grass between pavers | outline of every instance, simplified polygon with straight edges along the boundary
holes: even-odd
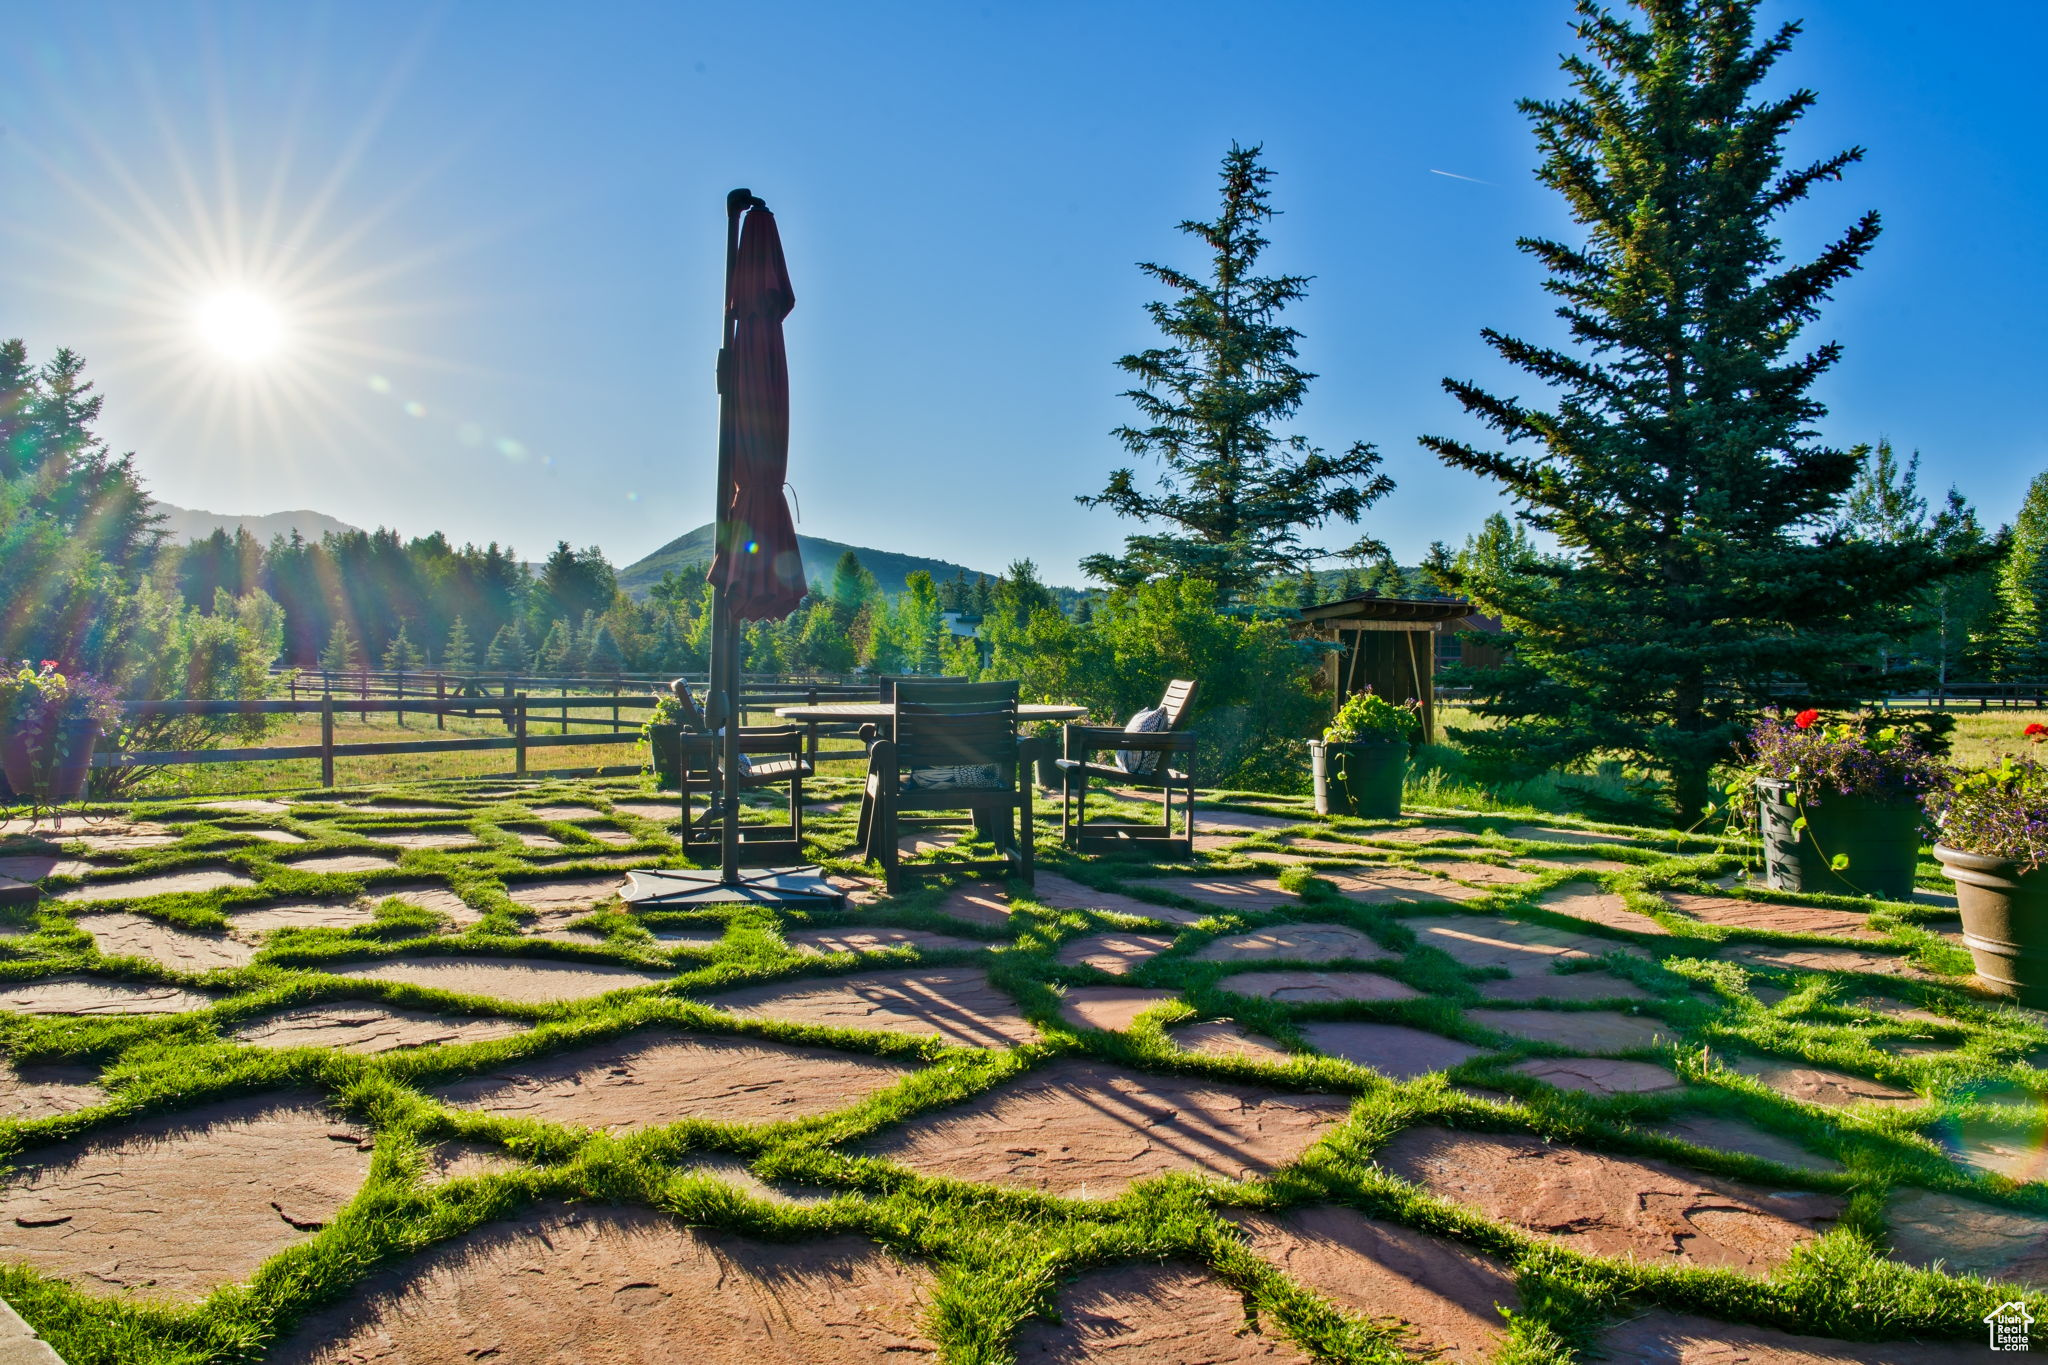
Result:
[[[345,1296],[371,1271],[545,1198],[630,1201],[664,1209],[691,1223],[776,1240],[855,1231],[937,1271],[929,1330],[951,1362],[1006,1362],[1013,1331],[1079,1269],[1133,1259],[1192,1258],[1246,1294],[1262,1318],[1321,1360],[1402,1360],[1400,1333],[1340,1311],[1248,1252],[1224,1215],[1334,1201],[1462,1243],[1510,1266],[1522,1297],[1500,1359],[1560,1364],[1592,1344],[1602,1324],[1649,1304],[1850,1339],[1973,1336],[1982,1313],[2015,1296],[2048,1313],[2048,1296],[1900,1265],[1883,1255],[1885,1195],[1910,1185],[2048,1215],[2048,1191],[1954,1164],[1934,1139],[1959,1130],[2032,1134],[2047,1078],[2026,1060],[2048,1044],[2040,1019],[1959,989],[1967,958],[1926,927],[1938,907],[1798,897],[1863,912],[1886,938],[1856,946],[1907,954],[1927,979],[1745,967],[1712,957],[1727,942],[1799,947],[1840,941],[1703,924],[1673,912],[1659,892],[1741,895],[1715,883],[1741,867],[1742,850],[1718,838],[1557,819],[1543,823],[1613,843],[1509,837],[1527,818],[1480,812],[1429,812],[1423,822],[1461,831],[1456,842],[1404,845],[1370,822],[1316,819],[1305,802],[1222,793],[1224,806],[1301,817],[1293,831],[1249,831],[1226,852],[1183,865],[1066,857],[1041,809],[1042,866],[1084,884],[1206,916],[1186,928],[1121,914],[1049,908],[1019,893],[1008,925],[977,927],[938,914],[948,889],[931,885],[863,910],[860,924],[937,930],[998,949],[797,955],[783,933],[841,917],[760,910],[626,913],[605,906],[570,921],[605,935],[593,945],[522,938],[531,914],[506,894],[520,882],[672,863],[675,846],[660,824],[609,806],[649,796],[634,782],[595,780],[502,791],[504,783],[450,784],[377,793],[388,804],[446,805],[444,813],[382,811],[360,791],[303,791],[275,815],[146,802],[133,813],[180,830],[180,843],[122,856],[118,869],[50,881],[49,889],[204,866],[236,869],[259,886],[77,906],[45,900],[31,935],[0,940],[0,983],[74,974],[193,987],[218,996],[211,1010],[161,1017],[0,1016],[0,1047],[17,1060],[99,1063],[111,1098],[99,1107],[32,1121],[0,1120],[0,1159],[119,1129],[130,1118],[242,1095],[311,1090],[377,1132],[370,1179],[332,1224],[193,1308],[91,1296],[19,1266],[0,1270],[0,1290],[71,1362],[252,1361],[309,1309]],[[1271,1179],[1241,1183],[1175,1175],[1144,1182],[1117,1200],[1083,1201],[935,1179],[849,1149],[894,1124],[959,1103],[1059,1057],[1088,1057],[1135,1070],[1354,1096],[1352,1117]],[[1416,1123],[1525,1134],[1663,1160],[1776,1189],[1811,1189],[1847,1197],[1845,1219],[1769,1278],[1581,1255],[1433,1196],[1373,1164],[1373,1151]],[[444,1082],[655,1026],[827,1046],[924,1064],[900,1083],[829,1116],[754,1126],[692,1120],[621,1136],[455,1109],[426,1094]],[[1485,976],[1416,941],[1409,918],[1500,914],[1651,952],[1648,960],[1618,952],[1583,963],[1644,987],[1653,1000],[1549,1005],[1556,1009],[1620,1008],[1661,1020],[1675,1041],[1615,1055],[1663,1063],[1689,1084],[1684,1091],[1602,1097],[1557,1090],[1507,1068],[1568,1049],[1496,1033],[1465,1017]],[[981,964],[1040,1029],[1042,1041],[1000,1051],[721,1013],[690,997],[743,984],[898,966]],[[125,908],[197,930],[225,927],[229,910],[284,899],[350,899],[423,882],[446,884],[482,917],[455,935],[432,913],[386,899],[360,928],[278,930],[250,966],[190,976],[143,958],[103,959],[71,915]],[[338,998],[517,1019],[534,1026],[515,1038],[376,1055],[241,1046],[227,1032],[278,1009]],[[609,963],[674,973],[667,982],[573,1003],[529,1004],[329,975],[322,966],[394,956],[481,953]],[[1401,1084],[1306,1048],[1299,1025],[1323,1018],[1406,1023],[1491,1049],[1446,1073]],[[1539,874],[1458,905],[1369,905],[1346,899],[1317,872],[1366,864],[1426,871],[1446,861],[1512,862]],[[1287,922],[1346,923],[1391,955],[1345,963],[1209,963],[1194,955],[1217,936]],[[1848,1071],[1915,1089],[1921,1104],[1833,1111],[1785,1098],[1724,1064],[1762,1055]],[[1237,969],[1378,971],[1424,992],[1414,1000],[1286,1006],[1226,990]],[[1735,1116],[1844,1163],[1841,1173],[1796,1168],[1647,1131],[1682,1112]],[[1177,991],[1124,1034],[1077,1031],[1058,1018],[1064,989],[1112,983]],[[1118,977],[1056,961],[1063,941],[1115,927],[1175,934],[1173,947]],[[1296,1051],[1286,1063],[1193,1054],[1172,1045],[1169,1024],[1224,1014]],[[1299,899],[1272,912],[1222,907],[1156,885],[1173,874],[1272,874]],[[1568,884],[1607,888],[1672,932],[1643,938],[1541,909],[1543,893]],[[686,1167],[705,1152],[741,1157],[760,1175],[837,1192],[811,1208],[767,1204]],[[508,1150],[523,1167],[426,1188],[424,1151],[457,1137]],[[847,872],[857,801],[811,820],[821,861]],[[532,811],[543,805],[591,805],[636,839],[615,847]],[[399,865],[379,872],[319,875],[293,864],[339,851],[384,851]],[[400,850],[377,842],[378,830],[466,829],[477,848]],[[1308,863],[1273,867],[1291,832],[1357,843],[1357,858],[1307,851]],[[1878,1016],[1851,1003],[1871,994],[1934,1010],[1944,1025]],[[662,944],[649,929],[724,926],[717,944]],[[1878,1044],[1932,1036],[1955,1046],[1939,1057],[1898,1057]],[[1542,853],[1611,860],[1624,872],[1531,861]],[[529,850],[506,831],[542,829],[571,847]],[[261,826],[303,835],[291,845],[251,841]],[[1773,1006],[1752,992],[1759,983],[1791,990]]]

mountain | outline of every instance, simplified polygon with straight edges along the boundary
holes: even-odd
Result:
[[[178,507],[167,503],[152,501],[150,510],[163,516],[167,544],[177,546],[210,537],[217,528],[234,537],[237,526],[246,528],[259,543],[267,544],[273,536],[282,535],[288,539],[294,530],[309,541],[318,541],[327,532],[344,532],[359,529],[322,513],[302,509],[259,515],[239,516]]]
[[[963,573],[971,581],[981,572],[948,561],[845,544],[837,541],[799,534],[797,538],[808,582],[830,581],[836,562],[843,553],[852,549],[886,594],[893,596],[904,592],[908,575],[922,569],[941,582]],[[668,571],[708,562],[712,555],[713,527],[708,523],[671,542],[618,572],[619,585],[638,599]]]

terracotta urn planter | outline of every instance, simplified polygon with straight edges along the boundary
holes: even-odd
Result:
[[[1933,850],[1945,873],[1956,885],[1964,937],[1980,982],[1991,991],[2034,1007],[2048,1006],[2048,867],[2022,872],[2017,861],[1986,856],[1938,845]]]
[[[1766,885],[1777,890],[1906,900],[1911,897],[1920,844],[1918,829],[1924,815],[1919,801],[1910,796],[1882,798],[1833,794],[1797,805],[1791,782],[1762,778],[1757,782]],[[1832,863],[1839,856],[1847,862],[1838,872]],[[1802,827],[1797,823],[1802,813],[1807,823]]]
[[[1310,740],[1316,814],[1392,820],[1399,818],[1410,747],[1405,739],[1388,742],[1332,742]]]

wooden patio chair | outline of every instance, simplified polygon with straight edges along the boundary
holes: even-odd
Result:
[[[1027,761],[1017,729],[1018,683],[950,683],[904,680],[895,685],[894,716],[887,733],[871,744],[861,821],[865,854],[882,868],[886,890],[894,893],[907,877],[963,874],[1016,876],[1029,883],[1033,877],[1032,794]],[[976,829],[990,835],[1004,855],[999,860],[902,865],[899,842],[905,830],[959,824],[962,811],[970,813]]]
[[[802,725],[740,728],[738,750],[748,760],[737,784],[741,792],[788,784],[787,814],[784,823],[742,824],[739,831],[742,857],[754,864],[793,863],[803,861],[803,784],[815,772],[805,753],[806,735]],[[716,857],[721,846],[719,735],[688,731],[677,737],[681,842],[685,853],[693,858]],[[670,686],[692,712],[702,717],[680,679]],[[696,797],[705,797],[702,809],[697,808]]]
[[[1065,846],[1078,852],[1121,852],[1193,858],[1194,736],[1185,730],[1197,686],[1193,680],[1170,681],[1158,707],[1165,712],[1165,728],[1151,732],[1134,732],[1114,727],[1070,724],[1064,727],[1064,756],[1056,761],[1063,775],[1062,836]],[[1086,801],[1090,782],[1097,778],[1120,786],[1159,790],[1163,797],[1163,823],[1087,822]],[[1118,763],[1096,763],[1093,756],[1107,749],[1157,755],[1152,772],[1132,771]],[[1183,795],[1182,833],[1174,834],[1174,793]]]

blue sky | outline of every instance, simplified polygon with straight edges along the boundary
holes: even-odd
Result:
[[[1532,143],[1513,100],[1561,91],[1556,56],[1570,45],[1566,0],[1333,4],[683,4],[15,5],[0,69],[0,334],[85,351],[108,398],[104,428],[166,501],[241,514],[309,506],[356,523],[510,543],[535,558],[557,539],[599,544],[622,565],[707,518],[723,195],[747,184],[778,210],[799,302],[789,324],[794,397],[791,475],[805,532],[995,568],[1028,554],[1059,582],[1130,528],[1073,503],[1123,458],[1108,431],[1129,415],[1114,357],[1150,343],[1138,260],[1196,263],[1173,223],[1212,211],[1217,161],[1231,139],[1263,143],[1276,176],[1271,266],[1317,277],[1292,319],[1317,380],[1297,428],[1325,446],[1374,441],[1400,486],[1367,523],[1411,562],[1435,538],[1459,542],[1499,501],[1486,483],[1440,466],[1414,438],[1473,431],[1438,381],[1452,374],[1535,395],[1479,343],[1481,326],[1545,335],[1549,310],[1515,236],[1567,230],[1556,200],[1532,182]],[[1788,243],[1809,248],[1872,206],[1887,220],[1875,254],[1810,335],[1848,348],[1824,387],[1830,438],[1917,447],[1934,491],[1954,482],[1996,522],[2048,462],[2043,420],[2042,51],[2048,7],[2031,0],[1950,9],[1904,0],[1808,0],[1765,8],[1808,25],[1782,75],[1821,94],[1794,154],[1862,143],[1869,157],[1787,222]],[[265,362],[225,363],[200,337],[193,310],[223,289],[267,299],[283,335]]]

